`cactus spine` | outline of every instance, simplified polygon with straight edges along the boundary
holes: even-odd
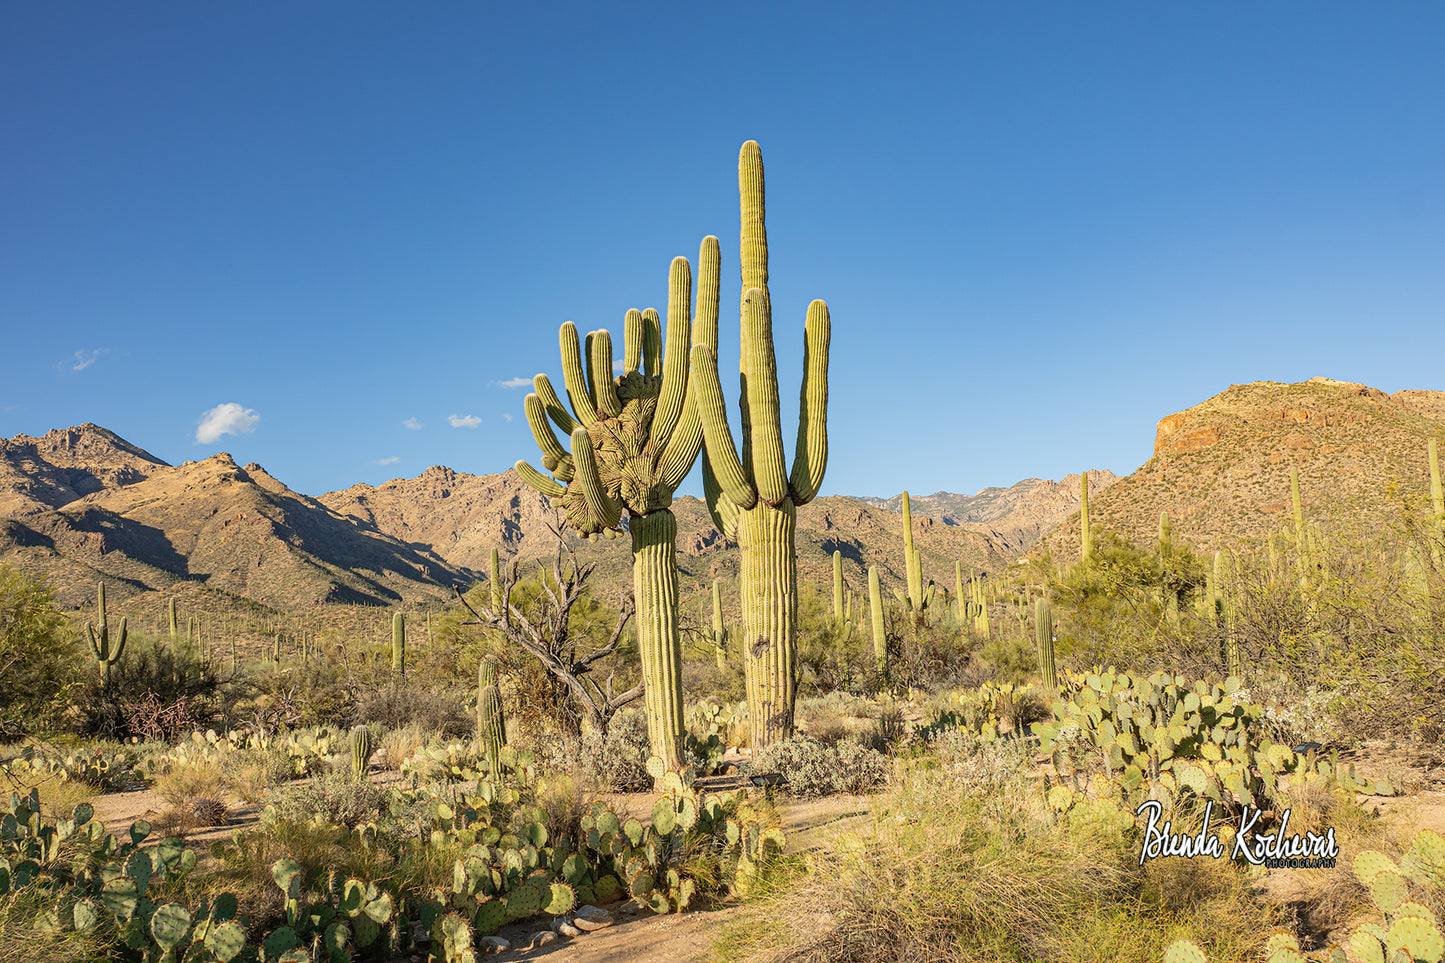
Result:
[[[876,568],[870,566],[868,571],[870,610],[876,668],[880,679],[886,679],[888,674],[888,654],[882,596],[879,578]]]
[[[365,779],[370,757],[373,751],[373,740],[369,728],[365,725],[358,725],[350,731],[350,746],[353,778],[359,783]]]
[[[562,325],[559,335],[563,372],[572,412],[567,413],[546,375],[538,374],[525,403],[527,418],[551,479],[519,460],[516,467],[523,479],[566,511],[568,524],[584,537],[617,537],[624,508],[628,514],[633,556],[633,587],[651,749],[667,769],[680,770],[684,731],[681,683],[681,642],[677,613],[676,524],[670,509],[673,493],[691,468],[702,446],[702,430],[695,398],[697,389],[688,351],[716,355],[720,281],[720,253],[716,237],[706,237],[700,247],[696,312],[692,305],[693,270],[685,257],[674,258],[670,270],[665,353],[660,315],[653,309],[628,311],[624,321],[623,375],[613,378],[611,334],[604,329],[587,334],[585,367],[582,343],[572,322]],[[555,436],[549,420],[571,438],[570,453]]]
[[[86,623],[87,634],[98,665],[98,670],[104,689],[109,690],[111,686],[111,668],[122,656],[127,638],[127,620],[122,617],[117,635],[112,639],[109,626],[106,604],[104,583],[100,582],[98,586],[97,618],[99,627],[98,632],[91,622]]]
[[[398,612],[393,615],[392,626],[392,663],[393,671],[399,676],[404,677],[405,671],[406,642],[405,633],[405,619],[403,613]]]
[[[1091,557],[1093,548],[1093,536],[1090,523],[1088,492],[1088,474],[1086,470],[1081,473],[1080,488],[1081,498],[1080,505],[1081,559],[1086,561]]]
[[[479,663],[478,681],[477,736],[479,747],[487,760],[491,777],[495,780],[500,777],[500,765],[501,749],[506,743],[506,733],[505,718],[498,685],[495,666],[491,660],[485,658]]]
[[[1036,604],[1035,618],[1036,624],[1036,640],[1042,683],[1046,689],[1057,690],[1057,679],[1053,638],[1053,626],[1050,601],[1046,598],[1040,598]]]
[[[827,464],[827,371],[831,325],[826,303],[817,299],[809,305],[805,327],[805,353],[797,439],[791,473],[785,469],[768,281],[763,164],[758,144],[748,140],[739,155],[741,291],[741,455],[735,447],[718,378],[716,351],[700,346],[693,348],[692,362],[697,378],[697,400],[705,434],[704,489],[711,514],[720,531],[739,544],[743,636],[739,649],[744,660],[752,746],[761,748],[792,734],[796,687],[795,672],[796,626],[798,605],[795,543],[796,509],[817,496]]]

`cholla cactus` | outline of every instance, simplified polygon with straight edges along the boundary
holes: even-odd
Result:
[[[525,398],[526,415],[550,478],[520,460],[515,467],[523,479],[565,511],[568,524],[584,537],[616,536],[625,510],[632,542],[634,589],[651,750],[673,767],[680,765],[684,734],[675,552],[676,524],[670,509],[673,493],[694,464],[703,440],[688,352],[692,347],[712,356],[716,352],[720,258],[717,238],[707,237],[701,242],[696,313],[692,308],[692,272],[686,257],[674,258],[670,271],[666,353],[657,311],[630,310],[625,317],[623,374],[613,378],[611,333],[602,329],[586,335],[586,361],[576,327],[569,321],[560,330],[561,360],[572,413],[567,412],[545,374],[534,378],[535,392]],[[548,419],[571,438],[570,453],[557,438]]]

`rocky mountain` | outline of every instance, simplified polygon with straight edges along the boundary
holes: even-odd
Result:
[[[1091,499],[1091,524],[1144,544],[1156,539],[1160,512],[1169,512],[1173,534],[1207,551],[1281,531],[1290,523],[1290,469],[1298,469],[1305,512],[1310,519],[1337,530],[1372,528],[1399,520],[1403,501],[1428,499],[1427,442],[1445,437],[1445,392],[1412,389],[1389,394],[1361,384],[1316,378],[1297,384],[1258,382],[1235,386],[1195,406],[1158,421],[1153,456],[1134,473]],[[1079,546],[1077,509],[1045,539],[1042,548],[1062,560],[1077,558]]]
[[[1025,479],[1008,488],[988,487],[971,496],[940,491],[932,495],[910,496],[910,510],[914,517],[930,516],[952,526],[960,526],[989,536],[992,540],[1005,546],[1010,554],[1019,554],[1028,550],[1059,522],[1078,510],[1080,502],[1080,475],[1070,474],[1057,481],[1035,478]],[[1088,473],[1091,496],[1119,480],[1118,476],[1107,470],[1090,469]],[[860,495],[858,500],[901,513],[902,498],[900,494],[886,499]]]
[[[204,590],[287,612],[332,601],[376,606],[443,596],[450,585],[467,583],[472,577],[428,551],[353,524],[309,497],[293,492],[258,465],[238,466],[227,453],[173,467],[100,427],[88,424],[33,438],[21,435],[0,443],[0,550],[30,572],[48,575],[62,604],[79,605],[93,598],[95,582],[102,577],[117,584],[111,594],[118,602],[139,593]]]

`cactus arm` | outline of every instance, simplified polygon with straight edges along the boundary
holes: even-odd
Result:
[[[87,621],[85,625],[89,639],[93,654],[98,661],[104,662],[106,656],[105,645],[97,635],[92,623]]]
[[[589,426],[598,419],[585,375],[577,330],[575,324],[569,321],[564,323],[559,329],[559,343],[565,386],[576,420],[584,427]]]
[[[576,481],[580,487],[593,522],[601,529],[615,529],[620,522],[622,505],[609,496],[602,483],[586,429],[578,428],[572,435],[573,447],[577,472]]]
[[[570,461],[570,456],[555,435],[546,415],[545,404],[536,393],[528,393],[524,400],[524,409],[527,421],[537,444],[543,455],[543,464],[545,468],[554,471],[566,461]]]
[[[534,378],[534,391],[538,396],[547,414],[563,433],[570,436],[571,431],[582,425],[563,406],[546,374],[539,373]]]
[[[751,460],[743,465],[746,470],[750,470],[759,498],[775,508],[789,495],[781,433],[777,370],[772,340],[770,304],[766,290],[756,288],[749,291],[744,301],[743,326],[747,357],[746,392],[751,428],[747,431]]]
[[[641,366],[644,345],[646,337],[641,312],[636,309],[628,309],[624,319],[624,357],[623,372],[624,376],[638,371]]]
[[[622,413],[621,402],[617,395],[612,373],[612,358],[611,335],[605,328],[589,333],[587,340],[589,355],[588,371],[591,378],[591,392],[596,404],[599,417],[614,418]]]
[[[642,314],[645,335],[644,346],[644,374],[650,377],[660,375],[662,366],[662,352],[663,346],[660,317],[654,308],[647,308]]]
[[[756,504],[758,493],[747,477],[734,445],[719,382],[715,355],[699,344],[691,350],[692,376],[697,382],[696,400],[703,427],[709,465],[720,490],[736,508],[747,509]]]
[[[689,378],[689,354],[691,338],[691,313],[692,283],[691,268],[686,258],[680,256],[673,259],[669,274],[669,296],[667,314],[667,343],[663,363],[662,390],[652,424],[652,436],[659,449],[664,449],[683,415]]]
[[[740,252],[743,301],[746,302],[746,292],[753,287],[766,290],[768,281],[768,254],[765,221],[765,195],[764,174],[760,148],[757,142],[749,140],[740,149],[738,173],[740,204]]]
[[[684,397],[682,416],[661,455],[660,470],[661,483],[669,490],[675,490],[691,469],[703,445],[703,429],[696,402],[696,379],[690,379]]]
[[[550,498],[558,498],[565,494],[566,489],[561,483],[539,472],[524,460],[518,460],[514,467],[523,482],[542,494]]]
[[[803,505],[815,498],[821,486],[827,462],[827,413],[829,346],[831,334],[831,323],[826,302],[815,299],[808,308],[805,335],[804,371],[800,396],[800,410],[797,441],[789,484],[795,505]]]
[[[703,450],[703,476],[704,498],[710,514],[718,530],[730,541],[736,542],[738,518],[740,510],[732,500],[724,494],[712,468],[706,449]]]
[[[693,344],[707,344],[716,355],[718,343],[718,324],[720,305],[720,250],[718,237],[710,235],[702,240],[699,251],[697,279],[697,303],[693,319]]]

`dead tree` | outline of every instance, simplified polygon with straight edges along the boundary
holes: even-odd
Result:
[[[623,707],[643,695],[642,682],[621,694],[614,694],[615,669],[602,683],[593,674],[593,665],[616,652],[626,625],[636,610],[631,592],[624,594],[618,619],[607,643],[591,652],[584,652],[579,641],[573,637],[570,621],[573,607],[584,597],[584,587],[596,563],[581,564],[559,536],[550,579],[539,560],[543,596],[532,612],[524,612],[512,603],[512,592],[519,579],[517,561],[502,569],[499,589],[500,611],[494,611],[492,605],[473,606],[457,588],[455,593],[474,620],[463,624],[476,625],[496,631],[534,656],[554,679],[561,683],[592,724],[604,736],[614,715]]]

